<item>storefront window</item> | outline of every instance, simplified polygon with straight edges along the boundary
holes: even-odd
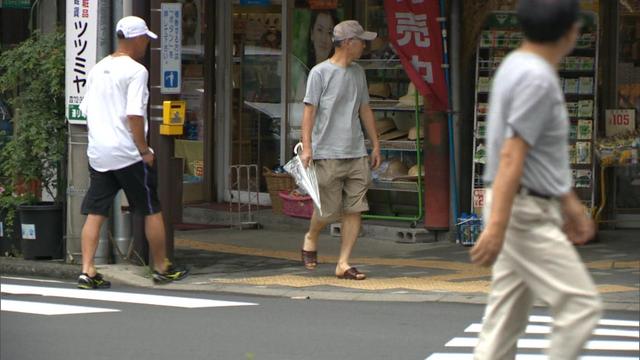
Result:
[[[378,36],[375,40],[368,42],[362,56],[357,62],[364,70],[368,85],[371,106],[380,132],[380,139],[384,140],[382,148],[383,162],[381,169],[373,173],[374,180],[368,195],[372,215],[412,215],[416,213],[418,188],[416,182],[399,180],[403,177],[407,178],[409,169],[416,166],[418,161],[416,146],[416,121],[415,89],[411,87],[408,77],[397,55],[392,48],[389,41],[387,19],[383,0],[357,1],[296,1],[292,14],[292,43],[289,55],[288,128],[287,149],[292,149],[301,138],[301,128],[307,79],[310,69],[333,55],[332,32],[335,25],[341,21],[355,19],[367,30],[377,32]],[[396,172],[384,170],[395,167],[400,169]]]
[[[640,114],[640,4],[636,1],[619,1],[618,37],[617,86],[617,109],[632,110],[623,112],[630,118],[635,118],[635,135],[633,132],[634,128],[630,128],[628,133],[619,135],[618,142],[630,148],[632,156],[627,160],[622,156],[620,161],[624,166],[617,167],[615,177],[616,197],[615,202],[616,212],[633,209],[636,216],[640,210],[640,166],[637,159],[637,154],[640,143],[638,114]],[[635,151],[635,160],[633,155]]]
[[[204,110],[205,105],[204,55],[205,29],[205,0],[182,0],[182,29],[182,79],[180,100],[186,100],[186,116],[183,134],[175,139],[175,156],[184,159],[183,178],[183,203],[204,202],[204,149],[203,145],[206,116]]]
[[[245,165],[254,164],[258,166],[260,192],[267,192],[266,183],[262,175],[262,168],[272,168],[280,164],[281,87],[282,71],[282,5],[275,1],[267,2],[254,1],[246,5],[241,1],[233,5],[233,35],[232,102],[231,129],[232,133],[231,152],[231,164],[240,164]],[[240,189],[255,189],[254,184],[246,184],[247,179],[239,179]],[[238,183],[237,179],[230,179],[234,183]]]

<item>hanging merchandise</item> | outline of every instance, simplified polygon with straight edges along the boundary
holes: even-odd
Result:
[[[623,166],[637,164],[640,157],[640,131],[630,131],[627,133],[600,139],[596,144],[596,152],[601,163],[601,166]]]

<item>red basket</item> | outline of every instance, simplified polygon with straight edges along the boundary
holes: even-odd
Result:
[[[282,201],[283,205],[282,209],[283,213],[290,216],[310,219],[312,216],[314,210],[313,201],[310,196],[294,196],[290,195],[288,191],[282,191],[278,194]]]

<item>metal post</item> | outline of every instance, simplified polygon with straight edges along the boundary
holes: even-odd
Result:
[[[122,201],[125,195],[121,190],[115,197],[113,207],[113,243],[115,256],[114,259],[116,263],[122,262],[124,260],[128,259],[130,246],[133,239],[132,232],[132,214],[128,211],[122,210]]]
[[[86,127],[82,125],[69,125],[68,130],[68,143],[67,192],[66,207],[67,205],[66,248],[66,261],[70,263],[81,263],[81,243],[80,234],[85,220],[85,216],[81,215],[81,203],[88,189],[89,183],[89,173],[87,169],[87,158],[86,154],[87,142],[87,134]]]
[[[217,18],[216,25],[216,48],[218,49],[216,53],[216,73],[215,77],[216,85],[216,111],[214,124],[215,144],[215,156],[214,160],[216,179],[216,200],[220,202],[224,201],[226,190],[230,188],[229,180],[226,175],[230,165],[231,141],[231,135],[230,118],[232,113],[231,98],[232,91],[231,84],[232,54],[232,34],[229,32],[232,27],[232,2],[228,1],[215,1]],[[237,54],[237,56],[242,56],[242,54]]]
[[[125,197],[124,191],[120,190],[114,199],[112,207],[113,239],[113,244],[116,263],[127,258],[130,245],[132,238],[132,232],[131,228],[132,224],[131,218],[131,214],[122,210]],[[123,0],[114,0],[112,6],[112,10],[111,14],[105,14],[105,18],[110,15],[110,27],[107,29],[99,28],[106,34],[111,34],[112,44],[117,44],[117,39],[114,28],[116,23],[124,16],[131,14],[131,2]],[[109,46],[109,48],[104,48],[105,55],[111,52],[114,46]],[[100,4],[110,5],[107,1]]]
[[[452,168],[453,166],[452,174],[460,174],[460,166],[461,162],[460,153],[460,131],[461,124],[460,120],[461,102],[461,78],[462,70],[460,65],[461,35],[462,23],[461,19],[462,5],[461,0],[452,0],[450,11],[451,16],[450,27],[451,31],[449,52],[450,54],[450,62],[451,76],[450,80],[451,98],[451,103],[453,114],[453,147],[454,151]],[[458,209],[460,205],[458,191],[451,193],[451,203]],[[451,213],[451,229],[455,228],[459,209]],[[459,178],[455,177],[451,179],[451,183],[458,189],[460,188]]]

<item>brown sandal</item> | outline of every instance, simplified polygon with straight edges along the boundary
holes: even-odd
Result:
[[[309,270],[313,270],[317,267],[318,263],[317,256],[317,251],[309,251],[301,250],[302,260],[303,263],[305,268]]]
[[[352,280],[365,280],[367,276],[363,273],[358,271],[355,267],[351,267],[344,272],[343,275],[337,275],[335,276],[339,279]]]

